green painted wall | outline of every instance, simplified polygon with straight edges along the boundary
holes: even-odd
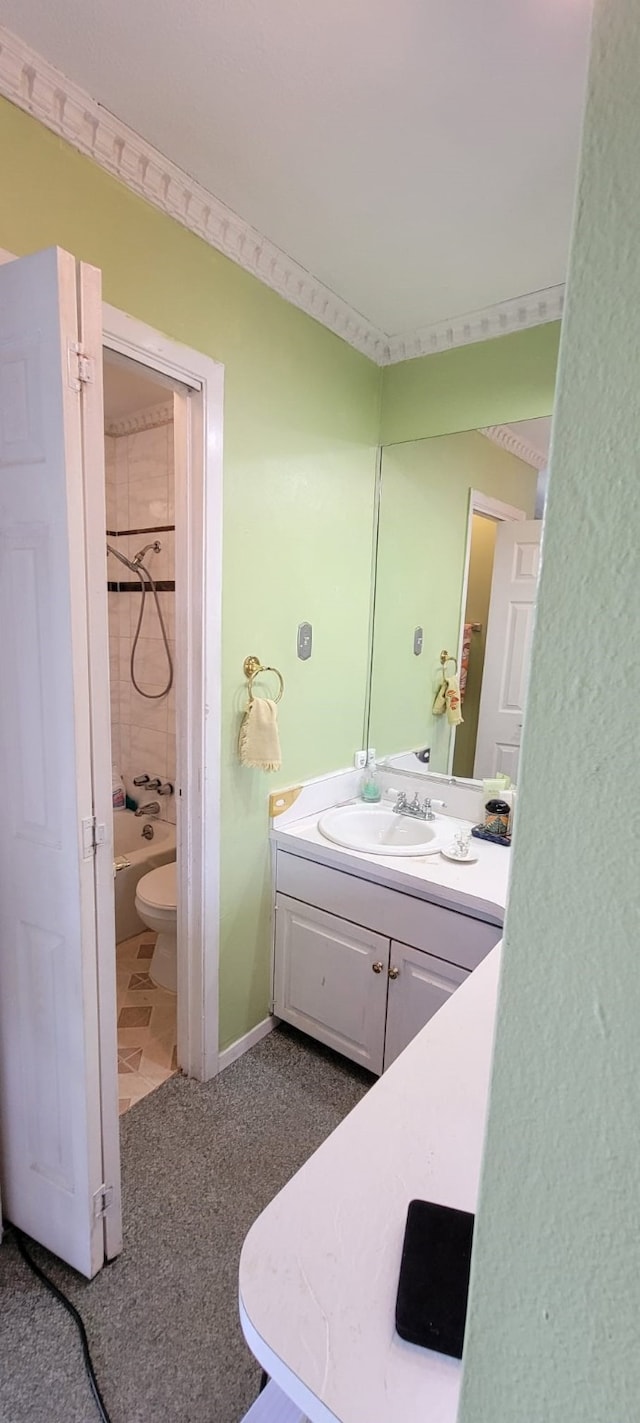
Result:
[[[221,956],[221,1046],[233,1040],[266,1015],[269,991],[269,877],[267,837],[267,793],[272,787],[347,764],[361,742],[366,665],[375,451],[379,430],[381,372],[362,356],[165,215],[151,207],[14,106],[0,100],[0,245],[19,254],[56,243],[103,270],[104,299],[225,364],[224,547],[222,943]],[[243,683],[242,662],[249,652],[281,667],[287,683],[281,710],[283,768],[277,779],[239,768],[235,752]],[[304,618],[314,624],[314,655],[306,665],[295,660],[296,626]]]
[[[560,328],[560,323],[556,322],[491,340],[386,367],[384,375],[381,440],[385,444],[548,415],[552,411]]]
[[[465,610],[465,623],[480,623],[480,630],[472,635],[463,708],[463,722],[456,730],[455,748],[452,768],[454,776],[473,777],[479,711],[495,548],[497,522],[476,513],[473,517],[467,594]]]
[[[471,487],[521,508],[533,517],[537,472],[476,431],[385,447],[383,457],[369,744],[382,756],[431,745],[431,769],[446,772],[451,731],[445,716],[433,717],[431,709],[440,674],[439,653],[444,648],[457,652]],[[421,657],[413,654],[413,633],[417,625],[424,627],[424,645]]]
[[[207,245],[142,200],[21,111],[0,98],[0,245],[22,254],[57,242],[103,270],[104,299],[225,364],[225,439],[223,665],[223,791],[221,1001],[221,1046],[231,1042],[264,1016],[268,1001],[269,872],[266,801],[268,789],[348,763],[361,738],[367,671],[367,637],[374,468],[383,386],[388,390],[386,425],[398,438],[545,413],[551,410],[556,350],[553,326],[382,371]],[[243,699],[241,665],[249,651],[281,666],[288,685],[280,713],[284,763],[277,779],[241,770],[236,763],[236,732]],[[302,618],[314,623],[314,656],[306,665],[295,660],[295,628]],[[427,392],[428,428],[422,426]]]
[[[522,758],[521,790],[497,1027],[493,1081],[473,1267],[460,1423],[635,1423],[640,1411],[640,1252],[638,1230],[640,1091],[638,849],[640,781],[637,728],[640,681],[638,655],[638,520],[640,231],[640,33],[637,0],[596,1],[582,156],[561,355],[539,600]]]

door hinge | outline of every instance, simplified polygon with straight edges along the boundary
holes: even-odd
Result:
[[[98,1220],[104,1217],[113,1204],[113,1186],[103,1183],[93,1195],[93,1214],[94,1220]]]
[[[81,390],[82,384],[93,383],[95,379],[95,369],[93,359],[87,355],[80,343],[70,341],[68,349],[68,359],[69,381],[71,388],[77,391]]]
[[[82,851],[83,859],[87,859],[95,856],[98,846],[105,842],[106,836],[106,828],[104,824],[98,823],[95,816],[82,818]]]

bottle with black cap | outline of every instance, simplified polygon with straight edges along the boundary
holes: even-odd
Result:
[[[511,808],[507,801],[495,798],[489,800],[485,806],[485,829],[494,835],[505,836],[509,835],[509,827]]]

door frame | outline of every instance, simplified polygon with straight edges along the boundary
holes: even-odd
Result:
[[[176,624],[188,630],[189,646],[177,673],[176,698],[180,698],[183,715],[176,718],[179,731],[178,759],[186,794],[177,800],[179,842],[188,847],[196,874],[187,872],[188,856],[183,854],[179,898],[179,941],[189,946],[178,962],[178,1037],[182,1070],[201,1081],[210,1079],[219,1071],[219,960],[222,614],[223,416],[224,368],[221,363],[180,343],[108,303],[102,303],[102,345],[188,387],[193,394],[184,404],[187,456],[183,493],[187,516],[176,538],[176,559],[184,574],[176,589]],[[114,1031],[115,1003],[101,1002],[101,1051],[108,1061]],[[16,260],[16,254],[0,248],[0,263]],[[106,621],[107,579],[102,579],[105,602],[102,612]]]
[[[470,488],[467,521],[467,526],[458,641],[457,650],[457,667],[461,668],[462,651],[464,639],[464,628],[469,576],[473,522],[474,514],[479,514],[497,521],[523,521],[527,519],[526,511],[490,496],[479,490]],[[453,763],[455,752],[455,735],[451,735],[450,740],[446,775],[453,779]],[[481,786],[480,780],[473,780],[471,784]]]
[[[179,658],[176,679],[177,760],[182,795],[177,796],[178,842],[181,850],[178,890],[178,975],[178,1056],[182,1069],[196,1079],[207,1081],[218,1072],[220,847],[221,670],[222,653],[222,470],[224,365],[174,340],[105,302],[103,306],[103,346],[189,388],[190,398],[178,401],[181,431],[185,438],[185,466],[176,468],[176,502],[187,514],[176,529],[176,627],[181,630],[187,653]]]

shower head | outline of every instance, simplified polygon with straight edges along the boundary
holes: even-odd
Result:
[[[161,542],[157,540],[152,543],[147,544],[133,556],[132,562],[135,567],[138,567],[141,563],[147,552],[152,551],[157,553],[161,551]]]

